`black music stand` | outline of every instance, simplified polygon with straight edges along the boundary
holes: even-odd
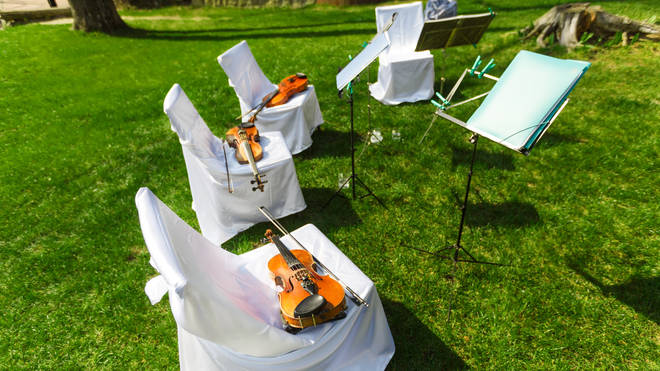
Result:
[[[441,49],[443,57],[440,93],[443,95],[445,66],[445,49],[449,47],[465,45],[475,45],[478,43],[496,14],[489,9],[489,13],[463,15],[435,20],[425,22],[418,40],[416,51],[437,49]]]
[[[441,102],[431,101],[438,108],[434,114],[472,132],[470,141],[473,145],[473,149],[460,222],[457,243],[434,252],[427,251],[417,248],[413,249],[454,261],[454,273],[458,262],[497,265],[505,265],[478,260],[464,248],[461,242],[466,213],[468,198],[477,148],[477,141],[480,136],[527,156],[533,148],[568,103],[568,96],[590,65],[589,62],[559,59],[523,50],[519,52],[500,78],[487,74],[494,66],[492,59],[481,71],[476,70],[482,62],[479,56],[470,69],[465,69],[447,97],[436,94]],[[497,82],[490,91],[456,103],[451,101],[466,76],[484,77]],[[450,109],[484,97],[484,101],[466,122],[445,113]],[[467,255],[467,259],[458,259],[461,251]],[[453,251],[449,256],[441,253]]]
[[[380,205],[387,209],[386,205],[371,190],[356,174],[355,163],[354,128],[354,110],[353,87],[359,74],[373,62],[390,44],[390,42],[384,32],[376,35],[366,47],[343,68],[342,67],[336,77],[336,84],[339,96],[341,98],[345,87],[347,100],[350,106],[350,133],[351,155],[351,175],[340,185],[338,190],[333,195],[321,208],[325,208],[336,196],[344,197],[341,192],[345,185],[352,180],[352,198],[354,201],[358,197],[356,191],[356,186],[359,185],[368,192],[358,198],[372,196],[377,200]]]

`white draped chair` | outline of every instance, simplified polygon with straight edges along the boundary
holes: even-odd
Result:
[[[323,119],[314,87],[310,85],[306,90],[293,96],[286,104],[263,109],[257,117],[255,124],[260,131],[281,131],[291,154],[298,154],[312,145],[311,135],[319,125],[323,124]],[[257,63],[246,41],[241,42],[220,55],[217,59],[227,76],[229,84],[234,89],[239,101],[242,115],[260,103],[265,96],[276,89],[277,85],[268,80]],[[243,121],[247,121],[250,115],[243,117]],[[295,73],[305,71],[291,71],[291,75]],[[281,76],[282,80],[287,76]]]
[[[256,164],[267,182],[264,186],[264,192],[253,191],[251,182],[254,178],[249,166],[239,164],[235,157],[235,149],[228,146],[227,143],[214,136],[189,99],[178,84],[174,84],[165,98],[164,109],[170,120],[172,130],[178,134],[186,164],[193,201],[192,206],[196,213],[203,234],[216,245],[220,244],[253,225],[268,220],[258,211],[257,206],[266,206],[276,217],[280,218],[304,210],[306,206],[298,180],[292,157],[281,134],[277,132],[260,132],[263,158]],[[234,193],[228,193],[227,165],[228,166]],[[225,164],[225,151],[228,156]]]
[[[391,43],[389,47],[379,57],[378,79],[376,83],[370,85],[370,93],[376,100],[388,105],[395,105],[405,102],[413,102],[430,99],[434,92],[434,71],[433,56],[428,50],[419,52],[414,51],[424,23],[423,11],[421,2],[414,2],[409,4],[375,7],[377,29],[380,33],[391,21],[393,13],[398,13],[397,17],[387,33]]]
[[[275,286],[270,277],[267,267],[268,260],[277,253],[277,247],[269,244],[237,256],[213,244],[183,221],[147,188],[141,188],[135,197],[142,232],[151,257],[150,263],[159,274],[146,283],[145,291],[152,304],[158,303],[165,293],[169,293],[169,301],[178,332],[180,368],[184,370],[383,370],[393,355],[394,345],[380,299],[372,281],[366,276],[322,233],[314,225],[308,224],[292,232],[293,236],[309,249],[312,253],[369,303],[369,307],[357,306],[349,299],[346,318],[306,329],[294,336],[283,330]],[[286,236],[281,240],[290,246],[291,240]]]

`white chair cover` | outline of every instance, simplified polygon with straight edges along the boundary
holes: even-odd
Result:
[[[372,96],[379,101],[388,105],[394,105],[406,102],[412,102],[431,99],[434,89],[434,77],[433,56],[428,50],[419,52],[414,51],[424,23],[422,7],[422,2],[414,2],[409,4],[375,7],[377,29],[379,33],[390,22],[393,13],[397,12],[398,16],[387,33],[391,42],[390,47],[383,52],[379,57],[378,81],[369,87]]]
[[[298,212],[306,208],[293,161],[280,132],[260,132],[263,157],[257,164],[259,171],[265,175],[264,180],[268,181],[264,187],[264,192],[253,191],[250,182],[254,178],[249,166],[239,164],[235,157],[235,150],[213,135],[188,98],[179,85],[175,84],[168,93],[164,102],[164,110],[170,120],[172,130],[178,134],[186,164],[193,201],[192,207],[195,211],[203,234],[217,246],[253,225],[268,220],[258,211],[257,206],[265,206],[278,218]],[[227,153],[229,170],[234,193],[228,193],[225,159],[223,144]]]
[[[135,196],[142,232],[151,257],[150,263],[160,274],[147,283],[145,291],[153,305],[168,291],[172,313],[178,327],[180,368],[184,370],[383,370],[393,355],[394,344],[380,300],[372,281],[366,276],[331,242],[314,225],[308,224],[291,233],[320,260],[370,303],[368,307],[358,307],[348,299],[347,318],[306,329],[295,336],[282,330],[275,287],[267,269],[267,261],[277,253],[276,246],[269,244],[241,255],[235,255],[211,243],[182,220],[155,196],[148,188],[141,188]],[[282,241],[291,247],[290,237],[283,237]]]
[[[259,131],[279,131],[283,133],[287,146],[292,154],[297,154],[308,148],[312,143],[311,135],[317,127],[323,123],[323,119],[314,87],[310,85],[307,90],[295,95],[285,104],[276,107],[264,108],[257,117],[256,125]],[[240,104],[242,115],[261,102],[264,96],[276,89],[277,85],[270,82],[258,65],[246,41],[242,41],[219,56],[218,61],[228,77],[229,85],[234,88]],[[243,118],[246,122],[250,115]]]

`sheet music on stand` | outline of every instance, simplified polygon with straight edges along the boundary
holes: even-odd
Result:
[[[444,49],[448,47],[474,44],[478,43],[494,17],[495,13],[483,13],[479,14],[464,15],[425,22],[415,50],[418,51],[436,49]]]
[[[390,45],[390,42],[384,32],[375,36],[368,45],[339,72],[336,76],[336,82],[337,90],[341,90],[345,87],[354,79]]]

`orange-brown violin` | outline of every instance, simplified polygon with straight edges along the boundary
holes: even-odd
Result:
[[[262,180],[263,174],[260,174],[255,163],[263,158],[263,150],[260,144],[260,137],[257,128],[252,124],[242,124],[232,128],[226,132],[226,139],[229,145],[236,149],[235,154],[237,161],[241,164],[249,164],[255,178],[250,182],[256,186],[251,190],[255,191],[258,189],[264,192],[264,185],[267,181]]]
[[[254,112],[248,121],[253,124],[256,120],[256,117],[264,107],[272,107],[284,104],[294,95],[307,89],[308,85],[308,79],[306,75],[302,73],[297,73],[283,79],[279,84],[277,90],[274,91],[265,96],[260,104],[251,110],[250,112]]]
[[[278,88],[278,92],[266,105],[267,107],[271,107],[283,104],[287,102],[293,95],[301,92],[307,89],[308,85],[308,79],[306,75],[302,73],[297,73],[294,75],[288,76],[279,83]]]
[[[321,276],[317,271],[317,267],[312,255],[307,250],[289,250],[275,234],[269,228],[264,235],[277,247],[279,254],[270,259],[268,263],[268,268],[276,285],[283,290],[279,292],[280,310],[283,321],[289,328],[301,329],[345,317],[346,303],[343,286],[328,275]]]

